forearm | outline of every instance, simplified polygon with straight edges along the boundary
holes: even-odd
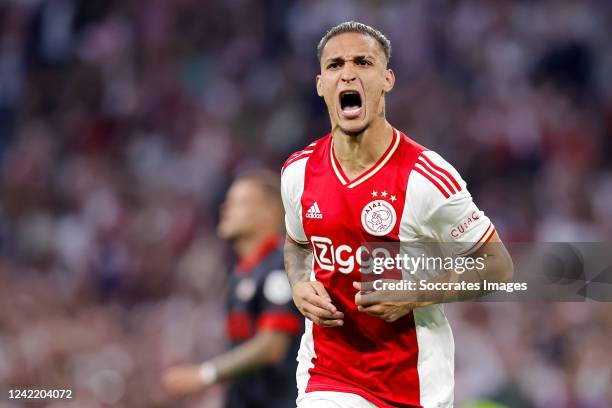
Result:
[[[375,286],[371,283],[363,285],[361,290],[365,289],[365,297],[370,303],[381,302],[392,302],[407,303],[415,305],[425,305],[435,303],[447,303],[461,301],[472,300],[492,292],[485,284],[485,279],[488,283],[495,282],[509,282],[512,278],[513,267],[512,261],[502,242],[495,234],[492,240],[477,251],[468,257],[477,259],[469,266],[444,270],[434,277],[426,278],[420,278],[416,275],[414,280],[410,281],[411,286],[407,289],[403,288],[396,290],[392,287],[385,287],[381,285]],[[390,284],[398,281],[389,280]],[[469,265],[466,261],[463,265]]]
[[[427,280],[427,284],[444,283],[458,284],[462,288],[478,288],[478,290],[471,289],[432,291],[420,291],[418,295],[420,299],[437,303],[446,303],[460,301],[472,300],[493,292],[484,286],[484,281],[491,282],[507,282],[511,281],[513,273],[513,266],[511,258],[502,242],[496,234],[487,245],[486,244],[476,252],[470,255],[471,258],[479,259],[481,263],[476,263],[471,267],[460,270],[449,270],[433,278]],[[480,268],[478,265],[484,265]]]
[[[250,340],[239,346],[229,351],[214,358],[208,362],[214,366],[218,380],[230,379],[235,377],[261,368],[278,362],[286,355],[291,338],[288,334],[280,332],[267,330],[260,332]]]
[[[310,246],[304,246],[297,243],[287,236],[284,250],[285,267],[292,290],[293,300],[298,310],[308,319],[321,326],[328,327],[333,327],[342,326],[344,314],[335,307],[327,291],[322,283],[315,280],[311,281],[312,265],[312,251]]]
[[[310,246],[301,245],[294,241],[287,235],[284,247],[284,257],[285,269],[287,273],[289,282],[292,287],[299,282],[307,282],[310,280],[312,253]]]

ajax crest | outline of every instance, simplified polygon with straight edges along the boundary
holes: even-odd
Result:
[[[394,207],[386,201],[382,200],[375,200],[365,205],[361,213],[361,219],[364,229],[370,234],[376,236],[382,236],[386,235],[392,231],[396,223],[396,213]]]

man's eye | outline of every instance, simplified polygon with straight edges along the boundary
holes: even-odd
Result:
[[[338,67],[340,65],[337,63],[333,63],[328,65],[328,69],[334,69]]]
[[[357,63],[359,65],[365,66],[366,65],[370,65],[370,62],[366,60],[358,60]]]

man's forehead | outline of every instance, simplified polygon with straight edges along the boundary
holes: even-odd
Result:
[[[369,55],[373,57],[384,59],[384,53],[381,46],[375,39],[368,35],[360,33],[348,32],[350,33],[345,33],[339,34],[329,39],[324,48],[321,57],[322,61],[339,58],[349,58],[360,55]]]

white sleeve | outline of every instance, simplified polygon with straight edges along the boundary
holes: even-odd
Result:
[[[302,220],[302,210],[301,199],[304,187],[304,177],[307,158],[293,162],[284,169],[281,176],[281,191],[282,199],[285,211],[285,224],[288,235],[295,241],[299,243],[308,243],[303,227]]]
[[[412,197],[411,204],[407,199],[407,204],[411,209],[410,227],[419,238],[428,241],[435,241],[448,246],[447,250],[454,255],[468,255],[476,250],[494,234],[495,230],[489,218],[474,203],[471,195],[466,187],[466,183],[452,165],[447,162],[437,153],[430,151],[424,151],[418,159],[410,175],[407,190],[407,197]]]

